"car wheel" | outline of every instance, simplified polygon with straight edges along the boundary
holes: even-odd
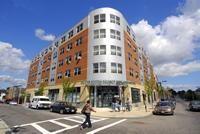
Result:
[[[60,113],[61,114],[65,113],[64,112],[61,108]]]

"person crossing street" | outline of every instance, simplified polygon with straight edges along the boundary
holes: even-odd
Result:
[[[92,126],[90,118],[91,114],[91,111],[96,112],[92,107],[90,103],[90,100],[88,100],[83,108],[81,112],[82,113],[86,116],[85,121],[81,124],[80,129],[81,130],[87,128],[85,127],[91,128]],[[88,122],[88,126],[87,124]]]

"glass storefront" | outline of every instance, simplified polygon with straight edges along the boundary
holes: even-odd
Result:
[[[119,90],[118,86],[96,86],[96,105],[98,107],[110,107],[112,102],[113,97],[117,95],[119,96]],[[94,93],[95,91],[94,87],[91,87],[90,90],[90,99],[94,107],[95,103],[95,101],[94,97],[95,93]]]
[[[131,88],[132,102],[132,103],[136,103],[141,102],[140,93],[140,89],[135,88]]]
[[[52,89],[48,91],[50,92],[48,94],[50,101],[54,102],[58,100],[59,90],[60,89]]]

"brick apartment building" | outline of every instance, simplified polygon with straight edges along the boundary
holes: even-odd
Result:
[[[52,44],[42,50],[32,61],[30,67],[26,92],[33,98],[35,90],[37,90],[41,83],[45,83],[45,95],[50,97],[51,101],[62,100],[63,98],[62,78],[67,77],[76,82],[75,88],[74,92],[70,93],[67,98],[68,101],[76,103],[84,102],[90,98],[92,103],[95,107],[108,107],[111,105],[111,101],[114,96],[118,96],[124,99],[129,98],[134,103],[139,103],[143,102],[145,92],[144,87],[144,80],[150,78],[150,74],[153,73],[153,68],[148,57],[141,46],[137,42],[133,31],[121,13],[115,9],[109,8],[101,8],[92,11],[82,20],[69,30],[56,39]]]

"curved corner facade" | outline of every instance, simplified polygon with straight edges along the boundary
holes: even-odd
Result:
[[[93,105],[97,107],[110,107],[113,98],[117,97],[124,101],[128,98],[130,99],[132,103],[143,104],[142,102],[146,99],[144,95],[145,93],[143,85],[145,79],[149,79],[151,74],[153,73],[153,68],[144,50],[137,44],[134,33],[121,13],[115,9],[109,8],[100,8],[91,12],[82,20],[69,30],[57,38],[52,44],[45,48],[34,58],[30,67],[26,93],[27,92],[29,94],[27,101],[34,96],[34,92],[37,91],[42,82],[45,86],[45,95],[50,97],[51,101],[62,100],[66,100],[73,103],[82,103],[89,99],[90,99]],[[76,83],[74,91],[73,91],[66,96],[63,93],[62,83],[64,78],[67,78]]]

